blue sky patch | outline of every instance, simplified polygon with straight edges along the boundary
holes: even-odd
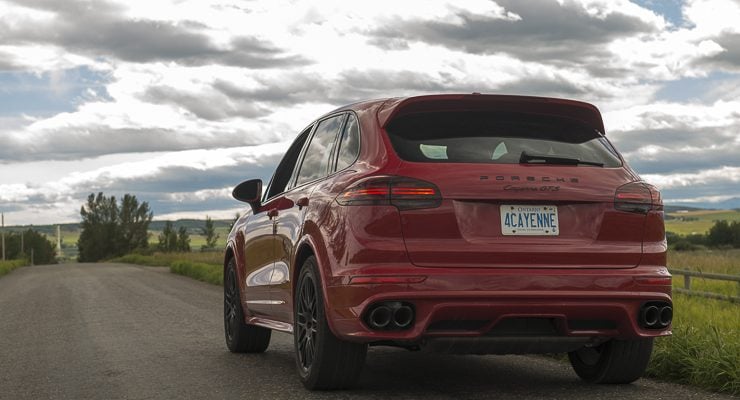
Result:
[[[654,98],[659,101],[682,102],[708,101],[709,102],[716,100],[718,87],[725,85],[729,80],[740,79],[740,75],[717,71],[713,71],[705,77],[693,78],[684,78],[667,82],[655,94]]]
[[[682,12],[683,0],[632,0],[632,2],[641,6],[642,7],[647,8],[664,17],[668,21],[676,27],[680,27],[686,24]]]
[[[34,116],[47,116],[62,112],[74,111],[79,104],[94,97],[111,100],[105,85],[111,80],[107,72],[96,71],[86,67],[76,68],[39,74],[24,72],[10,72],[0,71],[0,116],[24,114]],[[89,94],[89,90],[93,91],[95,95]]]

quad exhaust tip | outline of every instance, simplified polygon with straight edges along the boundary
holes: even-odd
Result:
[[[662,329],[667,327],[672,323],[673,311],[672,307],[669,303],[663,302],[649,302],[642,305],[640,309],[638,320],[640,326],[649,329]]]
[[[413,325],[415,314],[413,306],[408,303],[396,301],[389,301],[387,302],[382,302],[372,305],[369,310],[366,317],[366,322],[371,329],[378,330],[401,330],[409,328]]]

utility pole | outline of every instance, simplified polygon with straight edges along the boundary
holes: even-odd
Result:
[[[5,238],[4,219],[4,213],[0,214],[2,221],[2,228],[0,232],[0,234],[2,237],[2,260],[4,261],[6,260],[5,245]]]
[[[24,231],[21,231],[21,241],[20,254],[23,255],[24,253]]]
[[[61,243],[62,245],[61,238],[61,232],[60,225],[57,225],[57,245],[56,254],[57,258],[61,259],[63,257]]]

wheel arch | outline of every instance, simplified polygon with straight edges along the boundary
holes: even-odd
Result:
[[[229,262],[232,258],[235,264],[237,284],[237,287],[239,295],[240,305],[243,311],[245,318],[251,314],[245,304],[245,292],[246,288],[244,282],[245,277],[244,276],[243,264],[244,254],[234,247],[237,245],[232,241],[228,241],[224,254],[223,263],[223,270],[224,282],[226,275],[226,271]]]
[[[291,288],[291,299],[295,299],[296,291],[298,284],[298,280],[304,263],[309,257],[314,256],[317,266],[324,305],[325,313],[328,325],[333,334],[337,337],[337,332],[335,328],[333,319],[330,317],[332,314],[328,297],[327,283],[330,278],[327,264],[328,260],[325,253],[323,254],[318,250],[322,248],[317,246],[313,238],[309,235],[304,235],[296,247],[295,255],[293,264],[295,267],[291,274],[292,283]]]

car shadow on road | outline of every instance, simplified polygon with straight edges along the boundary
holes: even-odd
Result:
[[[266,353],[258,355],[227,355],[228,363],[235,367],[237,372],[249,393],[267,398],[295,398],[298,393],[302,399],[324,398],[331,399],[381,399],[394,398],[437,399],[460,398],[466,399],[515,398],[566,398],[570,399],[617,398],[640,398],[651,395],[659,396],[662,392],[654,385],[635,384],[629,385],[594,385],[581,382],[568,363],[540,356],[460,356],[408,351],[402,349],[384,348],[371,348],[360,380],[356,387],[350,391],[318,392],[305,391],[299,381],[295,368],[295,358],[292,347],[284,345],[270,347]]]

